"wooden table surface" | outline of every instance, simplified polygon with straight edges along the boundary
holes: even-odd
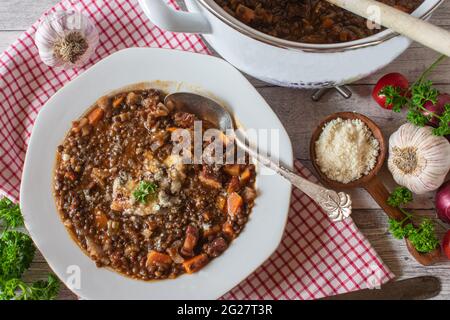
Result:
[[[405,121],[405,117],[380,108],[369,97],[374,84],[381,75],[390,72],[400,72],[413,81],[438,55],[434,52],[414,43],[408,50],[389,66],[377,73],[350,86],[353,96],[350,100],[346,100],[336,93],[332,91],[319,102],[313,102],[310,98],[312,91],[282,88],[266,84],[256,80],[251,80],[260,93],[270,104],[285,126],[291,138],[295,154],[305,165],[311,168],[311,164],[308,149],[311,132],[320,120],[328,114],[340,111],[355,111],[365,114],[378,123],[387,138]],[[393,239],[388,230],[386,217],[379,207],[364,190],[355,190],[351,192],[354,204],[353,218],[362,232],[369,240],[382,259],[399,279],[425,275],[433,275],[439,277],[442,283],[442,292],[435,298],[450,299],[450,262],[443,262],[431,267],[423,267],[411,258],[403,242]],[[0,0],[0,53],[38,18],[47,9],[59,0]],[[415,197],[417,198],[411,206],[417,215],[435,218],[433,194]],[[445,61],[436,72],[430,77],[440,89],[450,92],[450,61]],[[446,1],[433,15],[431,22],[450,30],[450,1]],[[26,276],[30,280],[42,278],[49,272],[49,267],[39,253]],[[381,175],[391,189],[396,185],[385,167]],[[76,298],[67,288],[63,288],[60,299],[72,299]],[[440,237],[444,230],[437,226]]]

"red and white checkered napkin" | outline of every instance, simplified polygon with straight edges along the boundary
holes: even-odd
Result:
[[[227,299],[291,299],[295,298],[312,299],[369,287],[378,282],[384,283],[393,277],[389,270],[383,265],[370,245],[357,229],[351,220],[338,223],[330,223],[323,212],[307,197],[298,191],[294,191],[289,219],[283,240],[278,249],[259,269],[223,297]],[[0,57],[0,192],[18,200],[21,173],[28,139],[31,133],[33,123],[40,109],[53,94],[66,83],[81,73],[84,69],[64,71],[49,68],[40,61],[34,39],[37,23],[20,36]],[[198,36],[163,32],[148,21],[139,7],[136,0],[64,0],[49,11],[75,9],[92,17],[100,31],[100,43],[95,55],[85,68],[114,52],[120,49],[137,46],[170,48],[208,54],[208,49]],[[314,179],[309,171],[296,161],[296,169],[305,177]],[[177,6],[170,0],[171,5]]]

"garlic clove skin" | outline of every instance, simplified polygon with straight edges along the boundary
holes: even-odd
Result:
[[[38,49],[41,60],[48,66],[67,69],[75,67],[80,67],[84,65],[95,51],[99,40],[98,32],[95,26],[87,16],[75,11],[58,11],[44,17],[36,32],[35,39],[35,43]]]
[[[432,127],[418,127],[408,123],[401,126],[396,132],[392,134],[389,140],[389,150],[388,167],[393,176],[394,180],[400,185],[406,187],[416,194],[421,194],[435,190],[443,183],[450,168],[450,144],[446,138],[432,135]]]

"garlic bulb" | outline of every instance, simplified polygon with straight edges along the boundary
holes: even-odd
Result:
[[[96,28],[89,18],[79,12],[73,11],[63,12],[65,11],[58,11],[45,17],[38,27],[35,38],[35,43],[38,49],[42,61],[47,65],[54,67],[68,68],[79,67],[86,63],[89,58],[95,50],[98,43],[99,36]]]
[[[450,168],[450,144],[446,138],[432,135],[432,127],[418,127],[408,123],[401,126],[396,132],[392,134],[389,140],[389,152],[388,167],[396,182],[400,185],[406,187],[416,194],[422,194],[426,192],[436,190],[443,182]]]

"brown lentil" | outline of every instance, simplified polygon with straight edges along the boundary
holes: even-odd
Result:
[[[227,12],[244,23],[262,32],[272,36],[292,41],[307,43],[325,44],[351,41],[371,36],[383,29],[368,29],[366,20],[356,15],[322,0],[215,0]],[[408,13],[413,12],[424,0],[377,0],[386,4]]]
[[[183,273],[196,271],[226,250],[232,239],[239,235],[248,219],[256,194],[254,190],[255,178],[255,169],[252,164],[238,165],[231,170],[229,165],[183,165],[183,169],[175,169],[176,165],[165,165],[172,148],[169,131],[175,127],[192,128],[195,116],[187,113],[171,112],[172,108],[162,104],[164,94],[158,90],[148,89],[120,93],[111,97],[102,97],[85,116],[73,123],[73,127],[57,150],[57,159],[54,176],[54,193],[58,209],[64,223],[79,246],[93,259],[98,267],[109,267],[125,275],[142,280],[174,278]],[[229,185],[233,177],[226,172],[241,172],[250,169],[251,177],[242,181],[239,190],[233,190],[243,200],[238,215],[229,214],[221,198],[227,198]],[[156,194],[144,204],[137,202],[132,193],[140,181],[153,181],[157,186]],[[222,230],[225,224],[230,225],[234,233],[230,235],[230,227],[225,235]],[[129,184],[134,185],[131,191],[127,192]],[[82,131],[86,125],[90,129]]]

